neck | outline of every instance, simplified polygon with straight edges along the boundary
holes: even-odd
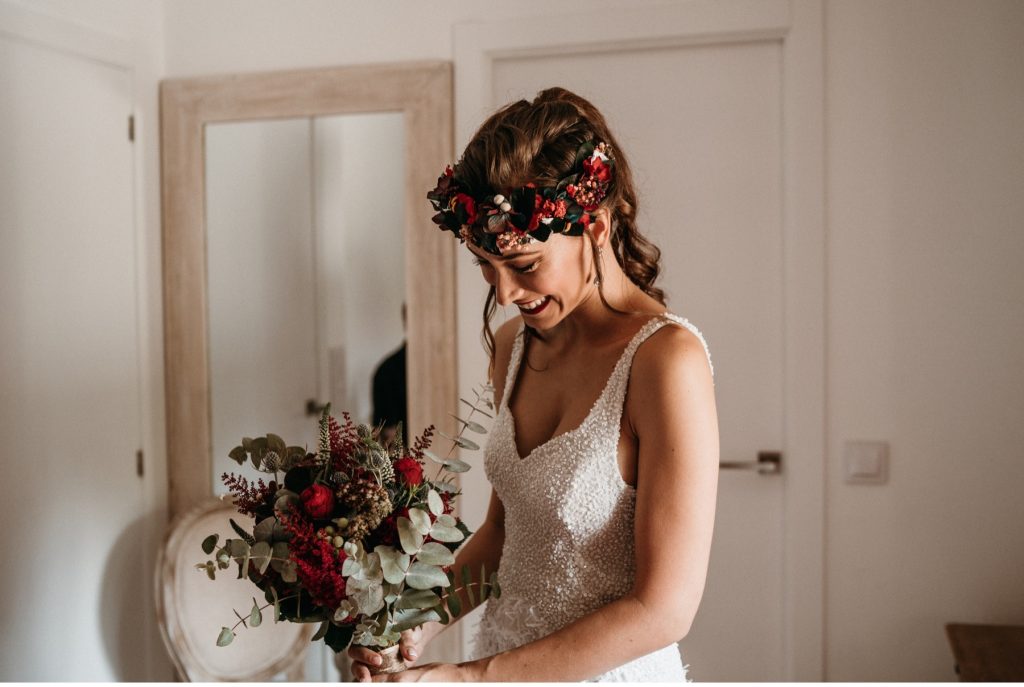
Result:
[[[603,342],[617,339],[620,331],[618,325],[637,316],[629,314],[621,314],[610,309],[602,300],[597,286],[592,282],[586,285],[584,298],[562,321],[550,329],[541,331],[545,343],[558,350],[567,350],[583,345],[591,346]],[[602,264],[602,281],[600,288],[608,304],[617,310],[629,312],[636,310],[655,312],[664,308],[630,280],[609,251],[605,251]]]

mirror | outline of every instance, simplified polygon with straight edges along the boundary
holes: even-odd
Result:
[[[318,406],[331,400],[333,416],[348,410],[354,422],[371,421],[375,404],[371,391],[372,375],[385,359],[392,378],[405,379],[406,436],[418,436],[429,426],[455,436],[458,407],[455,305],[456,243],[436,228],[426,194],[453,155],[452,65],[448,62],[427,61],[163,80],[160,85],[163,292],[168,494],[168,510],[171,520],[225,489],[219,477],[224,472],[246,473],[226,455],[243,437],[274,431],[291,444],[317,445]],[[440,635],[421,660],[461,661],[461,627]],[[405,375],[393,368],[405,333]]]
[[[266,476],[247,463],[241,467],[227,456],[244,436],[256,437],[268,431],[315,452],[318,441],[316,422],[324,403],[331,403],[336,416],[346,409],[354,422],[393,428],[399,420],[407,427],[403,306],[405,298],[404,199],[395,182],[404,179],[405,123],[401,111],[208,124],[205,128],[205,180],[213,485],[216,494],[229,492],[220,476],[229,471],[253,481]]]

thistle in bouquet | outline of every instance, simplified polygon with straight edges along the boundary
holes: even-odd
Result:
[[[441,435],[453,442],[447,456],[441,457],[429,450],[435,426],[429,426],[411,447],[405,447],[400,423],[395,438],[385,446],[378,442],[380,428],[353,424],[347,411],[342,425],[324,408],[319,423],[319,450],[315,453],[288,444],[276,434],[244,439],[228,455],[242,466],[248,459],[256,470],[274,475],[268,483],[225,473],[222,478],[232,494],[237,511],[254,519],[251,533],[232,519],[231,526],[239,536],[220,543],[218,535],[211,535],[202,542],[203,551],[214,559],[196,565],[212,578],[236,561],[239,579],[246,577],[264,593],[264,606],[254,599],[251,610],[231,627],[223,626],[216,642],[223,647],[233,640],[238,626],[259,626],[263,610],[272,607],[274,621],[321,623],[312,641],[322,639],[337,653],[352,643],[376,648],[386,660],[375,672],[398,672],[406,668],[397,649],[401,632],[434,620],[446,624],[461,613],[460,590],[475,604],[500,593],[496,573],[481,568],[476,582],[465,565],[456,578],[454,553],[471,531],[452,511],[452,501],[461,492],[454,484],[455,474],[469,470],[471,465],[450,455],[456,446],[475,451],[481,447],[463,435],[466,430],[484,435],[486,428],[471,419],[475,413],[491,418],[479,405],[494,411],[493,387],[486,383],[476,394],[476,404],[460,399],[471,408],[466,419],[453,416],[462,426],[457,436]],[[426,476],[428,461],[438,467],[432,479]]]

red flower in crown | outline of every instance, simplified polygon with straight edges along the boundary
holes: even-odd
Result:
[[[475,223],[477,219],[477,214],[476,203],[472,197],[462,192],[458,192],[452,199],[452,210],[457,204],[461,205],[466,215],[465,224],[471,225]]]
[[[596,155],[586,159],[582,163],[585,175],[602,184],[610,181],[611,177],[611,172],[610,168],[600,156]]]

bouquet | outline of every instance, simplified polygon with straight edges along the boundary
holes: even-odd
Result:
[[[247,616],[235,611],[238,623],[222,627],[216,643],[224,647],[233,640],[238,626],[260,626],[264,609],[272,608],[273,621],[320,622],[312,641],[322,640],[336,652],[342,652],[351,642],[380,649],[386,661],[377,672],[397,672],[406,668],[397,650],[401,632],[431,621],[447,623],[462,612],[459,591],[464,591],[472,604],[500,594],[496,573],[482,569],[476,582],[465,565],[456,579],[454,551],[471,532],[452,512],[452,500],[461,492],[453,485],[454,474],[470,470],[470,465],[456,458],[442,458],[429,450],[434,426],[428,427],[409,449],[404,446],[400,423],[394,440],[385,446],[378,442],[380,428],[353,424],[348,413],[343,411],[344,426],[331,416],[329,403],[323,410],[319,423],[319,450],[313,454],[302,447],[290,446],[277,434],[245,439],[228,454],[241,465],[248,459],[257,470],[274,475],[268,484],[227,473],[222,476],[240,513],[255,518],[251,533],[231,519],[230,524],[239,537],[219,542],[219,535],[211,535],[202,542],[203,551],[214,558],[195,565],[212,579],[236,561],[239,579],[246,577],[263,591],[264,606],[255,600]],[[474,411],[492,417],[475,405],[460,399],[472,408],[467,419],[456,418],[463,428],[456,437],[440,434],[458,446],[476,451],[480,446],[461,435],[466,429],[483,435],[487,429],[471,419]],[[439,467],[431,480],[424,474],[427,459]],[[494,410],[493,399],[476,391],[477,401]]]

